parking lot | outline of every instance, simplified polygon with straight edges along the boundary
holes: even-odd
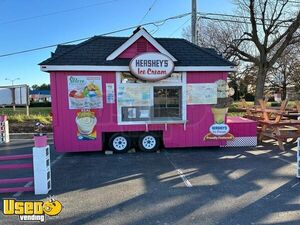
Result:
[[[61,154],[52,152],[52,190],[49,194],[62,202],[64,209],[57,217],[46,217],[47,224],[107,224],[111,225],[120,224],[128,225],[153,224],[207,224],[300,224],[300,188],[299,181],[296,177],[296,149],[295,144],[289,146],[290,151],[280,152],[273,144],[267,144],[256,148],[222,148],[174,149],[162,150],[158,153],[141,153],[105,155],[99,152],[95,153],[77,153]],[[12,153],[23,153],[31,151],[32,143],[27,141],[13,142],[7,146],[1,145],[0,155]],[[32,193],[19,193],[17,194],[1,194],[1,198],[16,198],[21,200],[45,199],[49,196],[36,196]],[[19,218],[15,216],[10,217],[0,214],[1,224],[16,224]]]

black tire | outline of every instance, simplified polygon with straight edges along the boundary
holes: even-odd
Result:
[[[147,132],[138,137],[138,146],[141,151],[146,152],[153,152],[157,151],[160,145],[160,141],[159,137],[155,134]],[[144,145],[147,144],[148,144],[148,146]],[[144,140],[147,139],[149,140]]]
[[[124,134],[118,133],[116,133],[111,136],[109,140],[109,148],[116,153],[125,153],[130,149],[131,145],[131,138]],[[119,143],[119,145],[117,144]],[[119,139],[119,142],[118,141]]]

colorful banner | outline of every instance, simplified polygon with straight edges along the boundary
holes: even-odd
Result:
[[[199,83],[195,84],[188,84],[187,87],[187,104],[191,105],[202,104],[216,104],[217,102],[217,84],[213,83]]]
[[[95,112],[93,112],[89,110],[83,110],[79,112],[78,111],[75,121],[76,121],[77,129],[77,139],[80,140],[94,140],[97,138],[97,134],[96,129],[97,119],[95,115]]]
[[[69,109],[94,109],[103,108],[103,99],[101,76],[68,76],[68,91]]]

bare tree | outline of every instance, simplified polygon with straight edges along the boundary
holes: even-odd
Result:
[[[235,52],[228,50],[232,42],[240,37],[243,33],[241,27],[237,24],[226,22],[221,21],[217,22],[206,20],[200,20],[200,24],[198,24],[198,31],[199,29],[197,40],[197,45],[208,48],[212,48],[214,49],[225,58],[238,64],[237,58],[235,56]],[[191,27],[189,26],[184,28],[182,34],[183,37],[191,41]]]
[[[287,48],[279,58],[270,71],[267,76],[267,83],[269,83],[269,88],[281,93],[282,94],[281,96],[282,100],[286,100],[288,88],[293,89],[300,80],[300,59],[299,50],[296,45],[292,45]]]
[[[245,27],[247,29],[240,38],[233,41],[230,45],[230,50],[234,52],[240,60],[253,63],[258,69],[257,73],[255,97],[256,101],[264,96],[264,87],[267,75],[270,70],[284,51],[286,47],[299,41],[300,37],[299,31],[300,21],[300,11],[298,7],[295,11],[289,5],[289,0],[236,0],[240,8],[240,12],[244,18],[249,17],[250,21],[249,26]]]

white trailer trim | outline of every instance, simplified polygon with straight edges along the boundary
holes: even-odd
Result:
[[[72,66],[66,65],[67,66],[53,65],[41,65],[40,67],[41,71],[47,72],[56,71],[100,71],[105,72],[103,71],[121,72],[130,71],[128,66],[94,66],[76,65]],[[237,71],[237,68],[233,66],[175,66],[175,72],[232,72]]]

